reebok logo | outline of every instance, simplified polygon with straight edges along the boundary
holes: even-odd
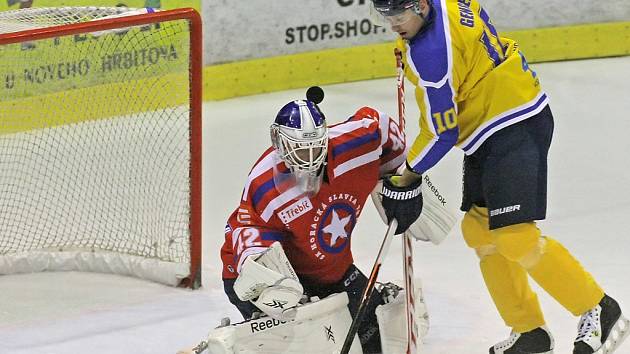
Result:
[[[279,212],[277,214],[281,221],[285,224],[287,224],[302,215],[303,215],[314,208],[309,198],[303,197]]]
[[[429,189],[430,189],[435,196],[439,202],[441,202],[443,206],[446,206],[446,202],[445,198],[441,195],[439,191],[432,183],[428,175],[424,175],[424,181]]]
[[[399,200],[408,200],[413,198],[416,197],[421,194],[421,185],[416,188],[416,189],[409,191],[392,191],[388,189],[384,186],[382,188],[382,195],[390,199]]]
[[[274,319],[262,319],[264,320],[259,320],[251,322],[250,325],[251,333],[254,333],[270,329],[279,325],[287,323],[287,321],[282,321]]]
[[[520,209],[521,205],[519,204],[517,205],[515,205],[501,208],[495,209],[490,211],[490,216],[495,216],[516,211],[520,211]]]

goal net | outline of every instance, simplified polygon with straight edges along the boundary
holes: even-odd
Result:
[[[201,231],[201,20],[193,9],[163,11],[121,8],[65,7],[15,10],[0,13],[0,274],[70,270],[113,273],[133,276],[172,285],[196,287],[200,285]]]

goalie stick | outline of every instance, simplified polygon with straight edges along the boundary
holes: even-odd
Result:
[[[403,269],[405,281],[405,288],[408,290],[405,292],[406,302],[407,334],[407,345],[406,354],[415,354],[417,350],[418,326],[415,320],[415,290],[413,264],[413,259],[412,236],[406,231],[401,238],[403,254]],[[396,58],[397,74],[397,93],[399,120],[399,126],[404,129],[405,125],[405,98],[404,77],[404,66],[402,60],[402,52],[396,47],[394,53]]]
[[[389,225],[387,231],[380,248],[367,283],[362,295],[361,300],[357,312],[354,317],[340,352],[338,354],[348,354],[352,345],[355,336],[358,330],[358,326],[362,319],[365,312],[365,309],[373,292],[380,269],[384,258],[390,246],[393,236],[398,225],[397,219],[393,219]]]

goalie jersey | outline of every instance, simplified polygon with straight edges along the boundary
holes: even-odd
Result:
[[[224,279],[232,279],[237,277],[241,265],[247,256],[262,252],[274,242],[279,241],[296,272],[301,278],[324,284],[330,284],[339,281],[353,261],[351,250],[351,235],[368,197],[380,178],[385,174],[395,171],[405,160],[405,137],[397,122],[386,115],[368,107],[363,107],[345,122],[330,126],[328,134],[328,153],[323,182],[318,193],[312,197],[291,195],[290,191],[283,192],[274,186],[273,167],[286,169],[283,162],[277,158],[275,149],[270,148],[262,155],[251,170],[238,207],[231,215],[226,226],[225,241],[221,250]],[[377,242],[376,235],[364,235],[361,242]]]
[[[410,41],[399,39],[396,46],[402,51],[406,77],[416,86],[415,95],[420,111],[420,133],[411,146],[407,160],[409,167],[418,173],[424,173],[437,163],[455,144],[467,154],[472,154],[487,138],[500,129],[528,118],[540,112],[548,103],[547,97],[540,87],[536,73],[531,70],[517,43],[511,39],[499,36],[488,15],[476,0],[429,0],[433,5],[426,27]]]

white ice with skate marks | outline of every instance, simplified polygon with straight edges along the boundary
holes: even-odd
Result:
[[[279,108],[287,102],[304,96],[304,89],[205,103],[204,128],[204,289],[197,291],[173,288],[151,282],[111,275],[76,273],[45,273],[0,277],[0,353],[102,354],[123,353],[172,354],[203,339],[223,316],[239,319],[238,313],[223,294],[218,253],[226,220],[238,202],[249,170],[263,149],[269,145],[268,126]],[[630,168],[627,163],[630,102],[626,98],[630,79],[630,57],[532,65],[549,96],[556,120],[555,138],[551,146],[548,221],[540,223],[542,230],[562,242],[594,276],[607,292],[619,302],[626,315],[630,312],[630,284],[627,276],[630,221]],[[431,318],[431,326],[419,354],[485,353],[509,332],[500,319],[483,284],[475,254],[467,247],[456,229],[440,246],[424,243],[415,243],[415,274],[422,279],[424,295]],[[321,107],[333,123],[345,119],[362,105],[370,105],[393,114],[397,112],[394,78],[323,87],[327,96]],[[365,272],[369,272],[385,229],[377,213],[368,205],[353,232],[353,249],[358,266]],[[544,309],[548,326],[556,341],[556,353],[571,353],[578,320],[534,285]],[[430,175],[446,196],[459,204],[461,175],[461,153],[455,150]],[[392,247],[381,271],[381,280],[402,281],[399,247]],[[413,90],[408,89],[407,105],[410,136],[415,135]],[[626,340],[614,354],[630,353],[630,343]]]

